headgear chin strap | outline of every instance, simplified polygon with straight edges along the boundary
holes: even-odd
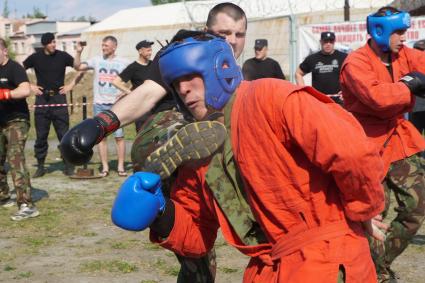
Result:
[[[175,42],[169,45],[162,53],[159,60],[159,65],[162,77],[166,84],[171,85],[176,80],[187,75],[197,74],[203,77],[205,89],[205,99],[206,105],[216,109],[222,109],[228,101],[233,93],[239,85],[242,79],[241,71],[235,60],[231,46],[223,39],[209,34],[206,34],[201,37],[189,37],[180,42]]]
[[[387,10],[386,15],[383,16],[376,13],[372,14],[367,17],[367,28],[368,32],[381,49],[382,51],[387,52],[390,50],[389,41],[392,33],[398,30],[407,30],[410,26],[410,17],[409,13],[401,11],[397,13],[393,13]]]

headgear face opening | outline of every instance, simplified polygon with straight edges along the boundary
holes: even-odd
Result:
[[[386,11],[386,15],[383,16],[376,13],[372,14],[367,17],[367,28],[368,32],[374,40],[378,45],[382,51],[387,52],[390,50],[390,38],[391,34],[398,30],[407,30],[410,26],[410,17],[409,13],[401,11],[396,13],[392,13],[391,11]]]
[[[241,71],[235,60],[231,46],[223,39],[206,33],[203,38],[199,38],[189,37],[180,42],[175,42],[169,45],[163,52],[160,57],[159,62],[160,71],[165,82],[170,86],[175,81],[180,78],[187,75],[198,74],[203,78],[205,89],[205,104],[215,109],[222,109],[228,101],[233,93],[239,85],[242,79]]]

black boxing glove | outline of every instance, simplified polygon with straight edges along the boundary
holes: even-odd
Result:
[[[408,87],[412,94],[413,94],[419,97],[425,98],[425,74],[418,72],[414,71],[416,72],[411,72],[402,77],[400,80],[402,82]]]
[[[60,144],[60,149],[64,160],[74,165],[82,165],[89,162],[93,154],[93,147],[98,143],[106,136],[118,129],[120,125],[118,118],[112,111],[108,110],[100,113],[92,119],[86,119],[68,131],[63,137]]]

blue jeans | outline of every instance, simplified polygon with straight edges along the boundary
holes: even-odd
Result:
[[[112,108],[113,104],[94,104],[93,108],[93,112],[94,116],[98,114],[103,111],[109,110]],[[124,136],[124,132],[122,128],[118,128],[113,134],[115,138],[123,138]]]

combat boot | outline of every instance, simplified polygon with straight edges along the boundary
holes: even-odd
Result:
[[[67,176],[70,176],[74,175],[74,167],[73,165],[68,163],[64,161],[65,167],[63,171],[63,174]]]
[[[398,279],[400,279],[400,278],[397,273],[390,268],[386,266],[385,270],[378,275],[378,282],[381,283],[395,283],[399,282]]]
[[[156,173],[160,175],[163,180],[171,176],[178,167],[185,162],[191,160],[198,160],[206,158],[210,156],[222,146],[227,136],[227,132],[225,127],[223,124],[216,121],[202,121],[188,124],[178,130],[176,134],[168,140],[165,144],[154,151],[146,158],[144,165],[143,171]]]
[[[44,167],[44,163],[40,163],[37,165],[37,169],[33,176],[33,178],[37,178],[41,177],[45,175],[46,171]]]

